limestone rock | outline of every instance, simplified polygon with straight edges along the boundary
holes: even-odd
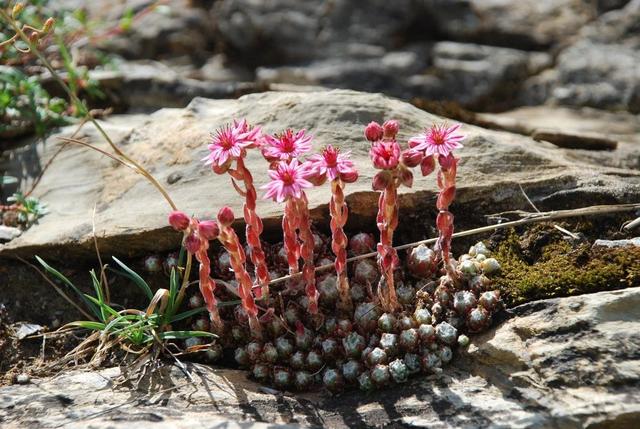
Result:
[[[371,180],[375,172],[369,160],[369,145],[363,137],[363,128],[369,121],[396,118],[402,124],[399,137],[402,142],[431,124],[442,119],[400,101],[378,95],[341,90],[319,92],[271,92],[247,95],[237,100],[210,100],[197,98],[185,109],[163,109],[149,116],[115,116],[103,124],[122,149],[146,166],[163,184],[181,209],[203,218],[212,218],[222,205],[229,205],[240,217],[242,201],[236,194],[227,176],[217,176],[202,165],[209,133],[236,118],[246,117],[250,123],[263,125],[266,132],[277,132],[289,127],[296,129],[306,128],[315,136],[314,151],[329,143],[351,151],[361,178],[346,188],[351,228],[374,225],[376,194],[371,191]],[[45,173],[34,194],[48,204],[49,213],[23,235],[0,249],[0,255],[47,256],[93,255],[92,226],[93,207],[97,204],[95,223],[102,252],[128,256],[178,247],[180,236],[167,226],[168,204],[137,174],[86,148],[70,146],[63,150]],[[578,207],[594,202],[635,202],[640,194],[640,178],[632,171],[604,166],[599,158],[577,159],[552,145],[510,133],[491,131],[466,125],[462,128],[468,135],[461,157],[456,205],[451,210],[457,215],[516,209],[515,197],[527,208],[518,184],[523,185],[539,207]],[[434,219],[421,213],[432,213],[436,186],[432,177],[423,178],[417,175],[412,189],[402,188],[401,210],[421,225],[425,236]],[[324,186],[308,191],[313,219],[326,223],[330,191]],[[280,205],[260,199],[258,209],[268,231],[279,231]],[[267,163],[253,150],[247,160],[258,188],[267,182]],[[54,134],[43,144],[34,144],[31,149],[44,161],[56,151],[58,141]],[[25,179],[22,167],[11,162],[15,157],[8,152],[5,171],[13,176]],[[103,149],[107,147],[91,127],[85,125],[83,134]],[[412,238],[421,232],[412,223]],[[70,134],[73,128],[66,128],[62,134]],[[478,215],[475,221],[481,224],[485,221]]]

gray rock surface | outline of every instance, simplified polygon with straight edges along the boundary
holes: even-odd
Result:
[[[640,45],[640,30],[637,24],[640,17],[640,1],[635,0],[630,2],[622,9],[609,12],[583,28],[572,43],[559,53],[554,67],[526,81],[520,98],[525,104],[537,104],[543,102],[565,105],[627,110],[633,113],[640,113],[640,55],[637,50]]]
[[[624,290],[534,302],[512,309],[513,317],[485,334],[475,337],[466,351],[457,351],[452,365],[439,376],[419,377],[407,384],[367,395],[353,391],[333,398],[321,392],[301,394],[267,393],[241,371],[190,365],[193,384],[175,367],[154,379],[155,388],[149,391],[147,382],[141,383],[138,391],[123,387],[113,387],[120,374],[117,368],[96,371],[77,369],[44,379],[33,379],[29,385],[14,385],[0,388],[0,422],[4,428],[31,428],[63,425],[70,428],[124,428],[134,424],[149,428],[228,427],[265,427],[269,424],[336,428],[351,427],[408,427],[443,428],[463,427],[558,428],[630,428],[640,426],[640,405],[637,400],[640,389],[640,287]]]
[[[368,144],[363,137],[363,128],[371,120],[398,119],[402,125],[399,136],[403,142],[422,129],[442,119],[400,101],[373,94],[336,90],[319,92],[270,92],[245,96],[237,100],[210,100],[197,98],[185,109],[163,109],[149,116],[115,116],[104,124],[124,150],[148,168],[165,186],[181,209],[205,218],[213,217],[222,205],[229,205],[240,215],[242,202],[230,185],[228,177],[215,175],[202,165],[210,132],[235,118],[246,117],[250,123],[263,124],[266,132],[275,132],[291,127],[295,129],[306,128],[315,136],[314,150],[330,143],[351,151],[360,173],[360,180],[346,188],[350,212],[350,227],[373,226],[377,196],[371,190],[371,179],[375,173],[368,156]],[[133,172],[90,150],[73,146],[65,148],[48,169],[34,193],[48,204],[49,213],[23,235],[0,248],[0,256],[46,254],[59,257],[74,254],[93,254],[92,233],[92,211],[97,204],[95,223],[103,252],[122,255],[175,248],[180,236],[165,225],[169,207],[147,182]],[[541,207],[580,207],[592,202],[635,202],[640,194],[640,173],[606,165],[607,154],[596,158],[561,150],[549,144],[511,133],[491,131],[465,125],[462,130],[469,135],[460,156],[457,204],[452,210],[461,217],[471,213],[494,213],[499,209],[527,208],[519,187],[520,183]],[[401,206],[410,216],[421,211],[432,212],[436,188],[434,179],[416,176],[413,189],[402,188]],[[308,192],[313,218],[326,223],[329,191],[324,185]],[[283,207],[260,199],[258,208],[268,228],[278,229]],[[266,182],[266,163],[256,151],[249,154],[247,163],[258,187]],[[56,136],[51,136],[45,144],[35,144],[31,150],[45,163],[57,148]],[[22,165],[13,165],[10,152],[6,159],[7,174],[25,179]],[[106,150],[106,145],[89,126],[82,131],[91,141]],[[426,232],[433,221],[428,215],[416,217]],[[467,216],[482,224],[478,215]],[[61,133],[68,136],[73,130],[68,128]]]

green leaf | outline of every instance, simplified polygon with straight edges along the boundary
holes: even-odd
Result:
[[[105,324],[100,322],[88,321],[74,321],[76,322],[71,322],[66,325],[69,326],[75,326],[86,329],[91,330],[102,330],[105,328]]]
[[[166,331],[158,335],[160,339],[165,340],[186,339],[194,337],[204,337],[217,338],[218,336],[212,333],[203,331]]]
[[[38,256],[35,256],[36,260],[41,264],[46,271],[58,279],[69,287],[77,294],[96,317],[101,318],[101,312],[95,304],[88,300],[84,293],[83,293],[66,277],[58,271],[50,266],[42,259]]]
[[[201,307],[193,309],[178,314],[174,316],[170,319],[169,323],[173,323],[182,320],[186,319],[193,316],[207,311],[206,307]]]
[[[145,294],[149,300],[153,299],[154,294],[153,294],[151,289],[144,279],[129,267],[114,256],[111,258],[126,272],[122,273],[122,274],[131,279]]]
[[[14,177],[10,176],[0,176],[0,185],[14,184],[18,182],[18,179]]]
[[[101,315],[104,316],[100,319],[105,323],[108,318],[106,312],[112,316],[117,317],[122,317],[117,311],[102,301],[85,293],[86,298],[97,305],[101,310]]]

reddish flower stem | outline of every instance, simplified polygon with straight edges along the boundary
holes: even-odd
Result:
[[[436,245],[436,249],[440,251],[444,267],[447,272],[452,278],[456,278],[456,272],[451,263],[450,257],[451,241],[454,230],[454,216],[448,209],[455,197],[456,185],[457,159],[451,155],[445,166],[441,163],[437,178],[437,184],[440,191],[438,196],[436,205],[439,211],[436,221],[436,225],[439,232],[439,236]]]
[[[284,215],[282,221],[282,225],[284,236],[284,247],[286,252],[289,269],[289,275],[299,273],[299,266],[298,262],[300,251],[296,232],[297,222],[297,213],[295,200],[289,198],[285,204]]]
[[[270,278],[265,256],[260,240],[260,236],[263,230],[263,224],[261,219],[256,212],[256,206],[257,194],[253,183],[253,179],[251,174],[245,166],[242,158],[237,158],[237,169],[244,183],[246,192],[244,208],[243,209],[246,226],[246,239],[251,251],[250,256],[255,269],[255,275],[257,283],[261,286],[261,289],[256,289],[256,295],[258,299],[262,297],[268,304],[269,294],[269,284]]]
[[[380,231],[380,241],[377,248],[379,254],[378,259],[378,263],[382,276],[378,288],[378,293],[385,311],[392,312],[399,307],[397,296],[394,283],[394,271],[398,264],[398,259],[397,252],[393,247],[393,235],[398,223],[398,216],[397,187],[396,179],[390,180],[386,187],[381,194],[379,200],[379,208],[377,216],[377,224]]]
[[[245,268],[246,256],[244,251],[235,232],[231,226],[221,226],[220,231],[219,240],[229,254],[231,265],[238,283],[238,294],[240,297],[242,306],[248,317],[250,330],[255,338],[262,338],[262,328],[258,319],[258,309],[255,303],[252,290],[253,283],[250,276]]]
[[[346,223],[348,215],[348,208],[344,199],[344,183],[338,178],[331,182],[332,197],[330,203],[330,210],[331,220],[330,224],[332,235],[332,250],[336,256],[335,265],[338,281],[337,285],[341,304],[343,308],[348,309],[352,308],[352,305],[346,268],[347,245],[348,241],[343,229]]]
[[[222,334],[224,326],[219,313],[217,304],[217,300],[214,293],[216,288],[215,282],[210,276],[210,261],[208,253],[209,244],[207,240],[200,238],[200,248],[195,254],[196,259],[200,262],[199,271],[199,279],[200,291],[202,295],[209,314],[213,330],[216,334]]]
[[[314,248],[315,244],[313,234],[311,228],[307,199],[305,194],[303,193],[301,198],[297,199],[291,199],[295,204],[297,215],[297,226],[299,230],[299,236],[302,242],[300,249],[300,255],[303,260],[303,267],[302,276],[305,283],[305,291],[309,300],[308,305],[309,312],[314,315],[318,313],[318,292],[316,286],[314,256]]]

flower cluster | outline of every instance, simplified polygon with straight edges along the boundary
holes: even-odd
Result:
[[[183,242],[187,252],[200,262],[200,293],[209,313],[212,330],[220,334],[220,344],[235,348],[235,358],[240,366],[250,367],[252,377],[282,389],[306,389],[314,384],[314,372],[322,372],[322,383],[331,391],[339,391],[345,384],[358,385],[366,391],[393,381],[402,384],[413,372],[435,372],[452,357],[452,347],[469,343],[463,332],[474,333],[484,329],[500,306],[499,292],[490,290],[490,277],[500,268],[481,242],[456,261],[449,253],[453,229],[453,216],[448,210],[455,197],[457,161],[452,151],[461,147],[460,126],[433,125],[401,146],[398,136],[400,128],[397,120],[368,124],[363,132],[370,145],[369,154],[376,171],[371,187],[380,194],[376,219],[379,236],[377,246],[372,234],[358,233],[349,240],[345,231],[349,212],[345,197],[345,187],[359,178],[351,153],[328,144],[312,155],[313,138],[304,130],[287,130],[271,136],[241,120],[220,129],[213,136],[205,162],[216,174],[228,174],[237,192],[245,198],[246,249],[232,226],[236,218],[228,206],[221,209],[216,220],[202,221],[174,211],[169,217],[170,224],[184,234]],[[423,177],[437,170],[438,241],[434,249],[421,245],[411,250],[406,259],[406,270],[399,270],[403,263],[392,242],[399,222],[398,188],[413,186],[413,168],[420,166]],[[283,243],[276,251],[261,242],[262,222],[256,212],[257,195],[252,176],[244,162],[248,151],[256,149],[266,161],[268,181],[262,188],[264,199],[285,205],[282,220]],[[332,196],[329,204],[331,245],[312,229],[307,196],[309,189],[329,182]],[[225,288],[217,291],[208,254],[211,240],[217,240],[225,250],[214,265],[224,281]],[[284,275],[283,271],[268,272],[267,262],[276,260],[289,273],[289,280],[272,285],[277,295],[269,291],[272,277]],[[218,304],[231,294],[238,296],[240,305],[230,313]],[[333,264],[335,273],[317,272],[317,265]],[[358,261],[348,267],[348,255],[358,255]],[[376,263],[364,258],[375,248]],[[255,272],[251,274],[246,256],[250,255]],[[197,326],[206,326],[207,321],[197,320]]]

